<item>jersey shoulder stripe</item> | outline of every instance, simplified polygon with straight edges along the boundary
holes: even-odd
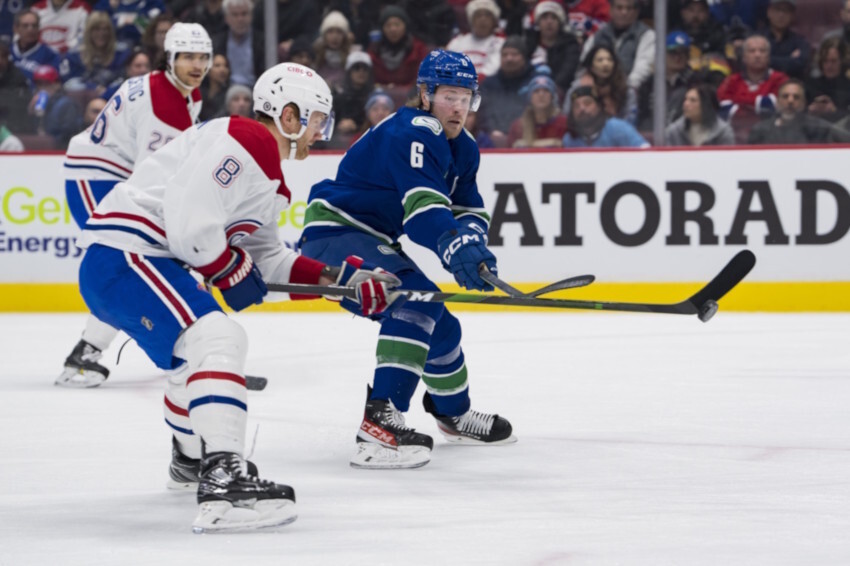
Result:
[[[254,120],[232,115],[229,120],[227,133],[235,140],[252,156],[268,179],[272,181],[276,180],[280,182],[277,192],[288,200],[291,200],[291,194],[285,183],[280,165],[280,156],[277,149],[277,142],[265,126]]]
[[[187,108],[187,102],[174,85],[170,83],[166,77],[165,73],[157,71],[149,74],[152,110],[155,116],[164,123],[182,132],[192,126],[192,120]]]

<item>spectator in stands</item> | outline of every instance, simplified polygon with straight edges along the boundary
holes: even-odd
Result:
[[[750,30],[758,29],[764,26],[767,21],[766,16],[766,11],[770,0],[715,0],[710,3],[710,7],[713,18],[722,25],[732,27],[739,25],[745,26]]]
[[[149,73],[152,69],[152,63],[147,53],[139,47],[135,47],[125,59],[124,66],[123,79],[127,79],[143,75]],[[104,100],[109,100],[115,93],[120,88],[121,82],[116,82],[99,96]]]
[[[750,144],[802,144],[825,143],[850,143],[850,133],[843,131],[826,121],[807,114],[806,107],[805,89],[803,83],[797,79],[789,79],[779,89],[777,103],[777,112],[775,117],[761,121],[753,127],[748,140]]]
[[[687,90],[681,102],[681,116],[667,127],[665,136],[667,144],[673,146],[693,146],[734,145],[735,141],[734,133],[729,125],[718,116],[719,105],[714,90],[708,85],[698,85]]]
[[[628,86],[626,77],[621,68],[614,52],[605,44],[600,44],[592,48],[583,62],[583,69],[570,90],[583,86],[594,86],[594,91],[601,100],[603,109],[608,116],[616,117],[626,120],[634,125],[637,119],[637,99],[636,92]],[[568,93],[564,106],[564,113],[569,115],[572,98]]]
[[[609,117],[603,110],[601,100],[592,86],[582,86],[573,90],[570,95],[571,99],[567,133],[563,139],[563,147],[568,148],[601,147],[648,147],[649,143],[639,134],[632,125],[621,119],[614,117]]]
[[[16,136],[7,128],[4,120],[0,117],[0,153],[23,152],[25,148],[21,140]]]
[[[528,64],[524,40],[518,36],[511,36],[504,41],[500,56],[500,69],[496,74],[488,77],[480,84],[481,102],[478,112],[479,127],[490,135],[495,147],[507,147],[507,132],[512,122],[521,115],[525,107],[524,97],[520,94],[520,90],[534,75],[534,68]]]
[[[289,48],[284,54],[279,50],[280,59],[284,61],[297,63],[314,69],[316,65],[316,55],[313,46],[313,41],[305,37],[299,37],[289,43]]]
[[[69,52],[60,65],[60,75],[67,91],[72,92],[89,91],[99,96],[109,89],[123,83],[124,64],[129,54],[125,51],[118,51],[114,27],[108,13],[97,11],[92,13],[87,21],[82,45],[78,51]]]
[[[454,11],[446,0],[400,0],[399,5],[409,15],[414,13],[417,17],[408,22],[407,26],[410,33],[425,44],[429,50],[435,47],[442,47],[447,45],[454,35],[457,28],[457,23]]]
[[[529,32],[526,37],[526,51],[533,66],[546,65],[551,69],[551,76],[561,91],[565,92],[571,85],[579,65],[581,54],[581,48],[575,35],[565,30],[566,14],[560,2],[553,0],[545,0],[538,3],[534,9],[534,29]]]
[[[94,5],[94,10],[106,12],[111,18],[115,32],[118,49],[128,51],[139,44],[144,30],[154,18],[166,10],[162,0],[98,0]]]
[[[213,118],[220,114],[225,106],[226,98],[226,93],[231,85],[230,80],[230,68],[226,57],[222,54],[216,54],[213,58],[212,67],[202,83],[200,88],[202,96],[202,106],[199,118],[202,122]]]
[[[470,111],[467,115],[467,118],[463,127],[472,135],[480,149],[494,148],[495,147],[491,138],[488,133],[481,129],[478,124],[478,113]]]
[[[157,15],[144,31],[141,41],[141,47],[148,55],[153,66],[159,66],[161,62],[165,61],[164,43],[165,37],[168,31],[176,21],[171,15],[167,13]]]
[[[288,54],[293,41],[301,37],[308,38],[311,42],[316,38],[321,21],[321,3],[314,0],[277,0],[277,12],[279,53]],[[264,15],[264,1],[257,1],[254,6],[253,21],[253,27],[255,35],[264,33],[265,20]]]
[[[387,93],[381,90],[375,90],[368,99],[364,107],[366,118],[366,122],[356,134],[352,137],[351,144],[355,143],[358,139],[372,127],[375,126],[395,111],[395,104],[393,98]]]
[[[0,3],[0,41],[11,46],[14,36],[13,23],[18,13],[23,10],[28,8],[25,2],[7,2]]]
[[[655,55],[655,32],[645,24],[638,20],[638,12],[635,0],[612,0],[611,9],[611,21],[605,25],[585,44],[582,56],[585,61],[591,50],[598,45],[605,45],[614,53],[619,61],[619,65],[627,77],[629,87],[636,90],[651,76]]]
[[[85,23],[90,11],[89,5],[79,0],[39,0],[31,7],[39,15],[40,27],[40,40],[62,55],[76,48],[81,44],[85,27]]]
[[[223,0],[202,0],[193,6],[183,21],[201,24],[212,38],[222,32],[226,31],[227,27],[224,17]]]
[[[850,80],[846,64],[848,56],[848,46],[840,38],[834,37],[822,42],[818,51],[819,76],[809,79],[806,83],[807,98],[811,101],[808,110],[810,114],[834,123],[843,118],[850,110]]]
[[[12,63],[10,56],[10,48],[8,44],[0,41],[0,118],[14,134],[29,134],[35,132],[35,120],[28,114],[27,107],[32,95],[27,79],[23,72]]]
[[[380,7],[384,0],[329,0],[327,3],[327,9],[340,11],[344,14],[349,22],[350,27],[354,36],[354,44],[362,46],[368,46],[370,42],[369,35],[373,30],[377,30],[378,24]]]
[[[666,41],[666,95],[667,105],[665,123],[669,125],[680,117],[682,113],[682,103],[688,89],[695,80],[695,74],[688,63],[691,45],[689,36],[681,31],[675,31],[668,34]],[[654,105],[654,85],[652,79],[645,81],[638,94],[638,123],[640,131],[649,131],[653,128]]]
[[[333,90],[338,89],[342,84],[345,74],[345,64],[352,47],[352,37],[347,19],[340,11],[331,11],[324,18],[320,27],[320,36],[316,41],[314,47],[316,55],[316,64],[314,68]]]
[[[372,61],[367,53],[360,51],[351,52],[346,61],[346,73],[341,90],[334,93],[334,110],[336,117],[336,123],[334,131],[334,137],[350,136],[365,129],[366,117],[365,105],[374,90],[374,78],[372,72]],[[344,147],[350,145],[346,143]]]
[[[811,47],[806,38],[790,30],[794,20],[796,9],[796,0],[770,0],[770,5],[767,11],[769,26],[766,32],[771,47],[770,67],[789,76],[802,79],[811,56]]]
[[[466,13],[471,29],[470,33],[458,35],[447,44],[447,50],[463,53],[469,57],[476,69],[480,82],[489,75],[495,74],[499,70],[501,48],[505,38],[497,34],[501,12],[494,0],[471,0],[466,6]]]
[[[224,110],[220,116],[232,116],[253,117],[253,98],[252,89],[244,85],[234,84],[229,87],[226,93]]]
[[[850,45],[850,0],[845,0],[839,13],[839,16],[842,23],[842,26],[829,32],[824,35],[824,40],[828,39],[837,38],[842,39],[846,44]]]
[[[369,46],[369,53],[372,58],[375,81],[390,93],[395,100],[403,100],[415,82],[420,64],[428,52],[424,43],[415,37],[408,31],[409,17],[406,11],[397,6],[389,5],[381,11],[379,23],[381,31],[380,39]]]
[[[681,29],[687,33],[691,40],[691,65],[696,68],[703,56],[712,53],[725,53],[727,42],[726,33],[723,26],[712,17],[707,0],[683,0],[680,10],[681,22]]]
[[[82,114],[77,106],[64,91],[59,75],[55,68],[46,65],[36,69],[33,76],[36,92],[28,106],[28,112],[38,120],[38,134],[53,136],[56,149],[65,149],[71,137],[82,130]]]
[[[779,86],[788,79],[787,75],[769,68],[770,54],[770,45],[765,37],[758,35],[748,37],[744,44],[742,58],[743,70],[728,77],[720,86],[717,93],[723,114],[727,115],[739,142],[746,140],[750,129],[759,118],[772,115],[775,110],[776,96]]]
[[[593,35],[603,26],[610,21],[610,5],[609,0],[566,0],[567,13],[569,25],[578,38],[582,40]]]
[[[83,129],[88,128],[95,121],[102,110],[103,110],[109,101],[101,97],[97,97],[90,100],[86,106],[83,116]]]
[[[14,64],[22,71],[30,82],[34,71],[40,65],[50,65],[58,69],[61,59],[57,53],[39,40],[39,18],[37,13],[26,8],[16,14],[13,27],[16,39],[11,43],[11,57]]]
[[[551,77],[547,75],[537,75],[521,91],[528,103],[522,115],[513,122],[510,129],[508,140],[508,146],[516,148],[561,147],[563,137],[567,130],[567,123],[566,116],[561,112],[557,88]]]
[[[226,56],[230,64],[232,83],[253,87],[255,80],[265,70],[264,57],[264,44],[262,31],[252,27],[252,15],[253,5],[251,0],[224,0],[223,7],[228,30],[217,35],[213,39],[214,54],[222,53]]]

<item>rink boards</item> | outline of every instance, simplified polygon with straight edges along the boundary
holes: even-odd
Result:
[[[572,275],[594,273],[597,282],[584,289],[569,291],[570,298],[651,302],[674,302],[686,297],[716,273],[737,251],[748,247],[759,259],[748,279],[721,302],[721,309],[747,311],[850,311],[850,177],[846,165],[850,159],[850,147],[808,148],[795,149],[571,151],[490,152],[483,154],[477,182],[491,219],[490,244],[499,259],[500,277],[526,290]],[[0,167],[0,311],[78,311],[84,308],[75,284],[80,252],[72,243],[78,232],[65,204],[62,156],[49,154],[1,154]],[[284,175],[293,194],[292,206],[281,214],[279,223],[282,240],[294,243],[300,231],[310,185],[335,173],[342,154],[312,155],[307,161],[283,164]],[[431,253],[403,240],[406,250],[447,290],[458,289]],[[261,306],[258,310],[338,310],[337,306],[322,300]],[[462,306],[470,310],[498,309],[493,306]]]

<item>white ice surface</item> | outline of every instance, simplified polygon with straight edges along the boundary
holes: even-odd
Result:
[[[165,490],[171,442],[161,414],[162,377],[134,344],[128,344],[116,369],[114,345],[105,358],[114,375],[98,390],[66,390],[52,384],[83,325],[83,315],[0,315],[0,565],[335,565],[339,564],[664,565],[848,565],[850,554],[850,315],[749,315],[721,312],[707,325],[691,317],[654,315],[461,313],[474,407],[509,417],[520,442],[504,447],[448,446],[420,405],[421,385],[407,422],[437,439],[431,463],[415,471],[363,471],[348,467],[373,362],[377,324],[333,314],[248,314],[235,317],[249,330],[248,373],[270,378],[266,392],[249,393],[249,430],[260,424],[254,459],[265,477],[296,487],[300,518],[275,533],[193,536],[194,495]]]

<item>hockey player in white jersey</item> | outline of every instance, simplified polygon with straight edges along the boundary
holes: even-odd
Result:
[[[171,370],[165,396],[165,418],[174,435],[171,476],[197,474],[199,511],[192,528],[197,532],[234,531],[278,526],[296,519],[293,488],[257,478],[256,467],[244,459],[247,400],[244,371],[248,338],[240,326],[224,314],[210,293],[183,266],[189,265],[220,291],[227,304],[236,311],[267,300],[316,298],[268,293],[265,281],[347,285],[356,288],[357,300],[347,304],[367,316],[384,312],[397,298],[391,288],[401,282],[394,276],[350,256],[337,268],[302,256],[282,245],[277,232],[277,218],[291,197],[279,166],[282,159],[304,159],[315,141],[329,139],[333,126],[331,93],[326,83],[312,69],[288,62],[265,71],[254,87],[255,120],[238,117],[221,118],[193,127],[139,164],[131,176],[103,199],[87,223],[79,244],[87,249],[80,268],[80,290],[94,315],[129,334],[159,367]]]
[[[70,141],[65,160],[66,197],[74,219],[80,226],[84,226],[98,202],[119,182],[128,178],[136,164],[197,122],[201,107],[200,85],[211,67],[213,50],[209,35],[200,24],[177,23],[168,30],[164,43],[166,59],[163,69],[127,80],[110,100],[93,124]],[[116,337],[117,330],[90,315],[80,340],[65,361],[64,369],[56,381],[57,385],[72,387],[97,387],[109,376],[109,370],[99,363],[102,353]]]

